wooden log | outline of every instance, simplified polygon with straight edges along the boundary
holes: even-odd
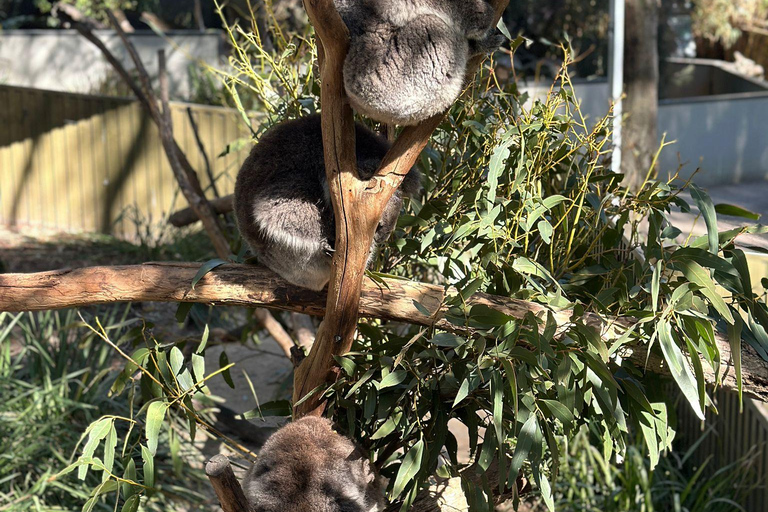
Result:
[[[215,491],[224,512],[251,512],[252,510],[246,499],[241,486],[234,474],[228,458],[222,455],[216,455],[207,462],[205,467],[205,471]]]
[[[183,227],[194,223],[200,220],[195,211],[192,208],[188,207],[177,211],[170,215],[169,219],[169,223],[176,227]],[[230,195],[211,200],[209,202],[215,213],[219,215],[233,211],[234,203],[234,195]]]
[[[192,302],[216,305],[263,307],[323,316],[325,312],[325,292],[316,292],[291,285],[266,268],[250,265],[227,264],[215,269],[202,278],[192,290],[191,284],[200,267],[199,263],[149,263],[135,266],[93,267],[28,274],[0,274],[0,312],[36,311],[121,302]],[[360,304],[360,316],[432,327],[461,334],[470,334],[466,327],[449,322],[445,317],[447,310],[445,300],[456,291],[431,284],[385,278],[379,282],[366,278],[363,283]],[[553,311],[542,304],[479,293],[466,300],[469,306],[481,304],[520,320],[531,313],[542,319],[550,312],[562,333],[572,323],[572,312],[568,310]],[[768,403],[768,363],[746,344],[742,350],[744,392]],[[632,319],[606,318],[587,312],[580,319],[607,340],[616,339],[632,323]],[[648,358],[647,345],[626,348],[621,355],[651,372],[669,375],[669,370],[661,357],[652,352]],[[730,344],[726,337],[718,334],[717,341],[723,363],[720,370],[724,387],[735,388],[737,383],[731,360]],[[704,363],[704,374],[709,385],[716,382],[715,373]],[[427,314],[415,306],[417,301]]]

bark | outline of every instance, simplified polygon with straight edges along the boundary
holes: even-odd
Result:
[[[642,185],[653,164],[654,157],[659,147],[659,142],[657,125],[658,109],[659,62],[658,51],[658,27],[659,11],[658,0],[626,0],[626,30],[624,59],[625,85],[626,98],[623,103],[627,115],[622,132],[622,172],[625,176],[625,185],[634,191],[638,190]]]
[[[264,307],[321,316],[325,314],[325,294],[290,285],[266,268],[248,265],[226,264],[205,275],[192,290],[191,283],[201,265],[193,263],[149,263],[143,265],[107,267],[93,267],[28,274],[0,274],[0,312],[36,311],[121,302],[192,302],[216,305]],[[432,327],[465,335],[472,334],[466,326],[452,324],[445,318],[447,297],[456,292],[436,285],[386,278],[379,282],[366,278],[363,283],[360,304],[360,316]],[[467,305],[483,304],[519,320],[531,313],[544,320],[549,312],[563,333],[572,322],[572,312],[568,310],[553,311],[543,305],[520,300],[478,293],[468,299]],[[768,403],[768,364],[747,345],[742,350],[744,392]],[[633,323],[632,319],[604,318],[587,312],[579,319],[594,329],[606,340],[615,340]],[[621,355],[650,372],[669,376],[669,370],[661,357],[652,352],[648,358],[647,345],[626,348]],[[723,363],[720,369],[723,387],[736,388],[737,383],[732,365],[730,344],[725,336],[718,335],[717,341]],[[715,373],[704,363],[705,379],[710,384],[716,384]],[[426,310],[426,314],[416,307],[415,301]]]
[[[188,207],[173,213],[169,218],[169,223],[176,227],[183,227],[195,223],[200,219],[192,208]],[[215,213],[220,215],[233,211],[234,203],[233,204],[234,195],[229,195],[209,201]]]
[[[241,486],[234,474],[229,461],[224,455],[216,455],[206,463],[205,472],[212,484],[220,503],[221,507],[224,512],[251,512],[252,510],[246,499]]]

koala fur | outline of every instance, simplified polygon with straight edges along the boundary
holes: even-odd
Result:
[[[324,418],[306,417],[289,424],[272,435],[260,451],[257,461],[245,476],[242,486],[247,499],[254,512],[379,512],[384,510],[384,498],[382,482],[364,453],[349,439],[333,431],[330,421]]]
[[[463,90],[467,61],[474,55],[488,53],[503,43],[503,36],[491,33],[495,10],[487,0],[335,0],[335,4],[350,33],[350,48],[344,64],[344,84],[352,106],[359,112],[380,122],[403,125],[413,125],[449,108]]]
[[[294,285],[321,291],[330,278],[331,258],[335,241],[335,220],[325,172],[320,115],[313,115],[281,123],[265,132],[241,167],[236,180],[234,206],[238,229],[260,262]],[[386,140],[360,124],[356,124],[356,153],[359,176],[366,181],[373,176],[390,146]],[[420,173],[412,168],[385,208],[375,234],[371,252],[390,235],[396,224],[402,204],[403,195],[413,195],[420,190]]]

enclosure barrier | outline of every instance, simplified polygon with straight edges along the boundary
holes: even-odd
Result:
[[[76,94],[10,86],[0,86],[0,173],[3,179],[0,189],[0,224],[21,230],[30,227],[40,227],[71,232],[103,232],[134,241],[140,236],[139,230],[163,221],[163,216],[185,205],[164,153],[157,128],[135,99]],[[250,146],[248,128],[235,109],[173,102],[171,106],[175,137],[200,177],[203,187],[210,187],[209,175],[215,177],[217,190],[221,195],[232,194],[236,173]],[[132,210],[144,215],[138,226],[133,220]],[[208,189],[208,197],[215,195]]]
[[[679,392],[677,411],[678,417],[677,437],[683,452],[692,446],[704,436],[700,444],[691,456],[690,463],[697,468],[706,462],[707,466],[706,474],[711,475],[719,469],[736,462],[747,455],[752,456],[752,468],[754,480],[758,485],[741,504],[746,512],[765,512],[768,501],[768,409],[764,403],[744,396],[743,412],[741,412],[738,394],[734,390],[721,388],[711,395],[720,414],[715,414],[711,408],[706,409],[704,421],[699,420]]]

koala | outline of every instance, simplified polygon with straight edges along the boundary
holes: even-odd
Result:
[[[385,504],[382,481],[364,453],[349,439],[333,431],[330,421],[324,418],[306,417],[289,424],[274,433],[264,445],[255,464],[245,476],[242,485],[246,497],[254,512],[383,512]]]
[[[414,125],[449,108],[463,90],[467,63],[472,56],[491,52],[503,43],[503,36],[491,32],[495,12],[488,0],[335,0],[335,5],[350,33],[350,48],[343,67],[344,84],[352,106],[360,113],[380,122],[403,125]]]
[[[282,122],[265,132],[241,167],[235,183],[234,209],[239,231],[260,262],[294,285],[318,291],[323,289],[330,278],[331,260],[335,238],[335,219],[325,171],[320,115],[312,115],[296,120]],[[364,180],[371,180],[390,146],[389,142],[360,124],[356,124],[356,154],[359,177]],[[412,168],[386,206],[374,237],[369,264],[377,244],[386,240],[393,230],[400,212],[404,195],[411,196],[420,191],[420,173]]]

